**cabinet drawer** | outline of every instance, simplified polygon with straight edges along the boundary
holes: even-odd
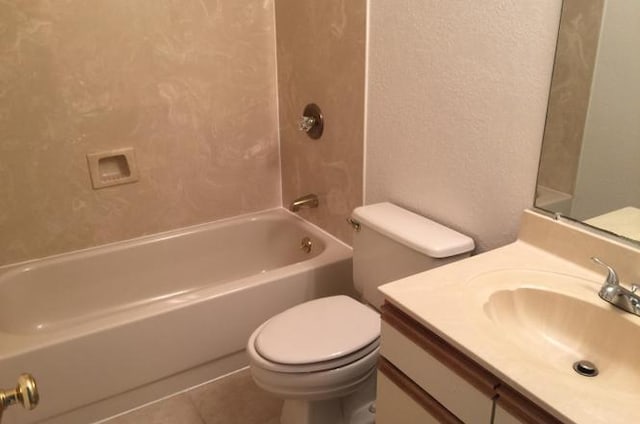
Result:
[[[550,424],[562,424],[562,421],[556,418],[516,391],[503,383],[496,390],[498,397],[496,403],[496,408],[494,424],[537,424],[541,423]]]
[[[493,424],[524,424],[522,421],[512,415],[498,404],[497,404],[495,409],[495,413],[494,417]]]
[[[458,419],[389,362],[381,357],[377,379],[376,424],[413,424],[417,423],[426,424],[464,424]]]
[[[436,335],[431,333],[397,309],[387,304],[383,313],[381,354],[425,391],[452,413],[464,422],[470,424],[486,424],[491,422],[495,389],[499,383],[495,377],[451,347]]]

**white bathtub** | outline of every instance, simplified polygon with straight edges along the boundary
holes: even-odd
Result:
[[[92,422],[168,394],[212,379],[245,365],[244,346],[251,332],[265,319],[293,305],[317,297],[351,292],[351,249],[283,209],[276,209],[180,230],[0,268],[0,387],[12,387],[20,372],[30,372],[37,378],[41,399],[40,406],[28,412],[17,406],[8,409],[3,416],[3,424],[41,422],[67,424]],[[312,251],[306,254],[299,246],[304,236],[312,240]]]

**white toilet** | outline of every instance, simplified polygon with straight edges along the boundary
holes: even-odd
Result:
[[[379,347],[380,319],[376,310],[347,296],[334,296],[313,300],[293,307],[275,316],[260,326],[250,337],[247,348],[253,378],[258,386],[284,400],[280,424],[374,424],[375,378]],[[353,239],[353,272],[355,288],[368,305],[379,308],[383,299],[377,288],[382,284],[398,279],[468,256],[474,247],[473,239],[390,203],[381,203],[355,208],[351,219],[360,226]]]

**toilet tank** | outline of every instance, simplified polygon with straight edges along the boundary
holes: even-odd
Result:
[[[390,203],[385,202],[356,208],[352,214],[352,219],[361,225],[358,231],[354,232],[353,245],[353,275],[355,288],[365,302],[379,309],[383,301],[383,296],[377,289],[380,285],[470,256],[475,244],[471,238],[417,214]]]

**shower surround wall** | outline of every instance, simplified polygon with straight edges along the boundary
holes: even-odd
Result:
[[[574,192],[588,111],[603,14],[604,0],[592,0],[588,2],[581,0],[564,0],[563,5],[563,21],[559,30],[554,73],[550,93],[548,111],[541,156],[538,184],[569,194]]]
[[[276,62],[273,0],[102,0],[28,1],[9,0],[0,3],[0,241],[0,265],[115,241],[281,205],[277,118]],[[135,148],[140,179],[136,183],[92,190],[85,154],[130,146]]]
[[[364,75],[366,20],[366,0],[276,0],[276,7],[280,135],[282,163],[283,201],[286,206],[295,198],[308,193],[319,194],[320,208],[300,210],[300,215],[346,242],[351,243],[352,229],[344,222],[354,208],[362,204],[363,187]],[[296,128],[306,103],[316,102],[324,110],[325,130],[321,139],[314,141]]]

